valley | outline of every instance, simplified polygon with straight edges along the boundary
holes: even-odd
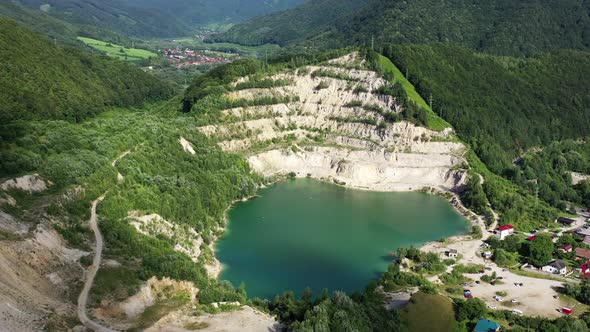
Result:
[[[584,332],[590,328],[590,125],[590,66],[587,3],[576,1],[448,1],[223,0],[104,0],[19,0],[0,4],[0,282],[0,332],[43,331],[294,331],[444,331]]]

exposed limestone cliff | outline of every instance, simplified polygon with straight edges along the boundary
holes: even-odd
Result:
[[[265,89],[249,89],[234,91],[226,96],[231,99],[251,100],[263,97],[290,97],[295,101],[290,103],[230,109],[223,111],[223,121],[219,124],[198,128],[202,133],[215,139],[225,151],[241,152],[246,155],[253,169],[266,177],[290,173],[303,177],[308,176],[358,188],[385,191],[400,191],[419,190],[427,187],[447,191],[459,191],[466,182],[465,161],[463,155],[467,149],[463,144],[456,141],[452,129],[448,128],[441,132],[430,130],[405,121],[390,123],[386,121],[386,113],[400,113],[403,109],[392,96],[377,94],[377,89],[389,83],[372,71],[356,69],[362,62],[356,53],[334,60],[326,66],[310,66],[294,71],[274,75],[271,79],[291,82],[290,85]],[[244,82],[249,78],[242,78],[237,82]]]

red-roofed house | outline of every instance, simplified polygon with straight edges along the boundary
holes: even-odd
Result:
[[[501,240],[505,239],[508,236],[514,233],[514,227],[511,225],[505,225],[498,227],[495,232],[497,237]]]
[[[526,239],[529,241],[534,241],[536,238],[536,236],[531,236]]]
[[[575,253],[577,258],[586,259],[586,260],[590,259],[590,250],[582,248],[575,248]]]
[[[573,246],[569,244],[565,245],[564,245],[559,248],[559,250],[565,253],[569,253],[573,251]]]
[[[580,268],[582,274],[582,278],[584,278],[585,279],[590,277],[590,261],[587,261],[581,265]]]

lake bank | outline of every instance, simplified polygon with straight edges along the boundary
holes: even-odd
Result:
[[[256,199],[237,203],[228,211],[226,234],[215,244],[216,257],[225,265],[219,278],[228,280],[237,286],[243,281],[250,296],[270,297],[287,290],[294,290],[299,293],[309,285],[317,294],[325,287],[331,290],[341,289],[350,292],[361,289],[371,280],[377,277],[384,271],[391,260],[391,254],[399,247],[419,246],[442,238],[467,233],[468,222],[453,209],[449,203],[440,197],[418,192],[399,193],[356,190],[309,179],[299,179],[279,182],[260,190]]]

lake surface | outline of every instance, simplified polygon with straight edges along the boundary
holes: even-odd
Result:
[[[259,191],[259,197],[246,202],[237,203],[228,213],[228,227],[226,235],[216,244],[217,256],[225,267],[219,279],[231,281],[235,286],[245,283],[249,297],[261,297],[271,299],[277,294],[292,290],[298,295],[308,286],[317,294],[324,288],[349,292],[363,290],[370,280],[377,278],[387,267],[390,253],[400,247],[418,246],[427,242],[467,232],[468,226],[466,220],[454,210],[447,201],[439,197],[422,193],[389,193],[355,190],[309,179],[299,179],[280,182]]]

